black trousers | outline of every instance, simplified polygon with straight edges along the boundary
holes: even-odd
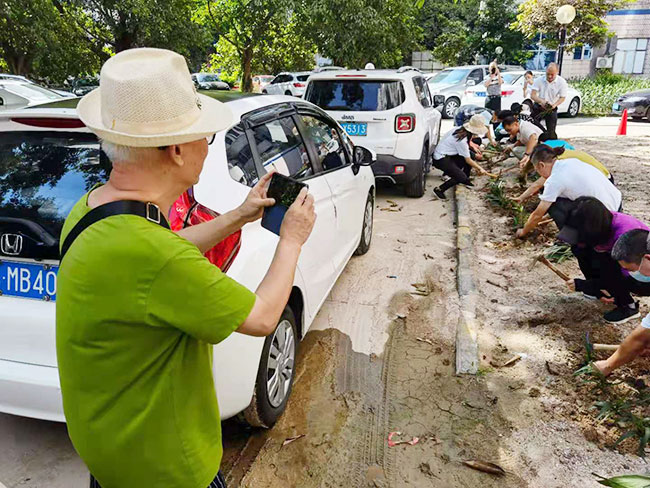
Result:
[[[534,104],[533,109],[533,117],[538,120],[544,120],[546,127],[546,135],[544,140],[554,140],[558,139],[556,131],[558,117],[558,113],[557,108],[543,117],[540,115],[546,110],[542,106],[538,104]]]
[[[451,188],[459,183],[468,183],[471,169],[470,165],[465,160],[465,158],[459,155],[455,155],[451,156],[446,156],[442,159],[436,160],[433,161],[433,166],[443,171],[443,173],[449,176],[449,180],[440,185],[439,189],[444,193],[447,189]]]
[[[500,95],[496,95],[494,96],[488,96],[486,100],[485,107],[494,111],[497,112],[501,111],[501,97]]]
[[[227,486],[224,478],[220,471],[219,471],[214,479],[207,488],[227,488]],[[90,488],[101,488],[101,487],[97,480],[91,475],[90,478]],[[155,486],[150,487],[155,488]]]

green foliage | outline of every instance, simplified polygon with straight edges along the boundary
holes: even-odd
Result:
[[[614,488],[646,488],[650,487],[650,477],[638,475],[630,475],[618,476],[610,478],[605,478],[599,475],[595,474],[594,475],[601,479],[597,480],[597,482],[602,485]]]
[[[565,243],[556,243],[550,247],[545,254],[545,256],[549,261],[554,262],[559,264],[573,257],[570,245]]]
[[[588,78],[570,81],[571,85],[582,93],[582,103],[581,112],[587,115],[607,115],[611,114],[613,104],[619,96],[630,91],[650,88],[650,80],[646,78],[636,78],[626,77],[622,75],[616,75],[606,72],[593,78]]]
[[[505,188],[505,181],[498,178],[491,180],[488,184],[488,190],[487,199],[490,203],[503,209],[511,216],[513,220],[512,224],[514,229],[521,227],[528,220],[528,214],[523,206],[510,198],[507,194]]]
[[[531,40],[540,34],[546,34],[545,45],[552,49],[557,48],[559,44],[558,33],[561,27],[556,18],[556,14],[559,7],[567,3],[573,5],[577,12],[576,17],[567,27],[567,33],[566,42],[568,50],[586,44],[596,47],[603,45],[611,34],[604,16],[609,12],[620,8],[632,0],[572,0],[568,2],[564,0],[528,0],[519,5],[519,13],[511,26]]]

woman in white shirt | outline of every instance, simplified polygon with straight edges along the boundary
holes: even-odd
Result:
[[[489,74],[487,80],[483,83],[486,86],[487,96],[485,107],[497,112],[501,110],[501,85],[504,83],[497,64],[494,60],[489,66]]]

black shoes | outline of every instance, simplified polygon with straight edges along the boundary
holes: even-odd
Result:
[[[439,187],[435,187],[433,190],[433,192],[438,198],[442,200],[446,200],[446,196],[445,196],[444,192],[441,191]]]
[[[640,316],[639,309],[639,303],[635,301],[633,309],[626,305],[621,307],[618,307],[604,314],[604,318],[608,323],[622,324],[627,322],[632,319],[636,318]]]

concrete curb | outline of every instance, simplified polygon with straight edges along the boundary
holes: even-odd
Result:
[[[478,300],[478,295],[471,266],[472,256],[472,239],[469,214],[469,206],[467,200],[467,188],[457,184],[455,194],[456,219],[457,227],[457,286],[459,297],[461,313],[457,327],[456,336],[456,374],[477,374],[479,365],[479,354],[476,328],[476,308]]]

